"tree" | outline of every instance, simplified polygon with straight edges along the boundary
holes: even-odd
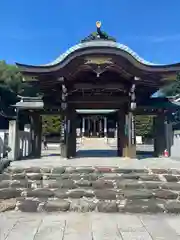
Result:
[[[4,61],[0,61],[0,87],[9,89],[11,91],[15,93],[15,94],[19,94],[23,87],[22,75],[20,73],[15,65],[10,65],[5,63],[7,62]]]
[[[47,135],[52,134],[60,134],[60,117],[58,116],[43,116],[42,120],[43,122],[43,134]]]
[[[180,75],[178,72],[176,79],[173,83],[166,86],[162,89],[162,92],[167,96],[177,96],[175,95],[180,94]]]
[[[38,87],[34,88],[27,83],[29,82],[24,82],[23,79],[22,75],[19,71],[17,67],[14,65],[7,64],[5,61],[0,61],[0,87],[2,90],[5,89],[10,90],[8,91],[12,92],[17,95],[28,96],[37,96],[39,92]]]
[[[144,116],[138,115],[135,117],[136,129],[136,135],[144,137],[142,138],[144,139],[149,138],[153,138],[153,116]]]

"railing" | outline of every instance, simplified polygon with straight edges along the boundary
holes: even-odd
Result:
[[[31,136],[30,132],[20,131],[19,132],[19,158],[22,158],[27,157],[31,154],[32,148],[31,140]]]

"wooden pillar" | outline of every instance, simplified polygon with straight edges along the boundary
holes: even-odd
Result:
[[[40,158],[41,156],[42,137],[42,119],[41,115],[37,112],[33,112],[35,113],[32,113],[31,118],[31,131],[32,137],[31,135],[32,145],[32,150],[31,155],[36,158]]]
[[[36,136],[36,155],[39,159],[41,157],[42,143],[42,117],[39,113],[37,117],[36,134],[35,132]]]
[[[61,156],[65,158],[71,158],[76,156],[76,114],[75,109],[67,109],[67,110],[64,116],[63,117],[62,125],[61,138]]]
[[[104,137],[107,138],[107,117],[104,117]]]
[[[166,148],[166,141],[165,124],[165,117],[162,113],[160,116],[160,114],[155,117],[154,118],[153,128],[154,132],[154,156],[157,157],[162,156],[164,151]]]
[[[99,136],[101,139],[102,135],[102,118],[100,118],[99,121]]]
[[[155,117],[154,118],[153,131],[154,129],[154,156],[157,157],[162,156],[164,152],[165,149],[167,149],[169,153],[169,155],[171,155],[172,137],[172,124],[167,120],[165,115],[164,114],[160,114]]]
[[[68,132],[67,138],[68,154],[68,158],[71,158],[76,156],[76,133],[77,117],[75,109],[70,109],[68,113],[68,130],[67,128]]]
[[[118,111],[117,122],[117,155],[121,157],[128,157],[128,153],[127,149],[128,145],[128,134],[126,130],[127,120],[127,116],[126,116],[124,111],[120,110]]]
[[[128,119],[128,157],[132,158],[136,158],[136,139],[135,124],[135,117],[133,113],[134,112],[129,112],[127,117]]]
[[[173,130],[172,123],[167,121],[166,124],[166,147],[168,151],[169,155],[170,157],[171,155],[171,148],[173,144]]]
[[[86,118],[82,117],[82,137],[84,137],[85,131],[85,119]]]
[[[66,157],[66,116],[64,111],[61,117],[60,134],[60,154],[62,157]]]

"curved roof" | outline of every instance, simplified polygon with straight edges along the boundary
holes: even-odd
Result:
[[[76,45],[70,48],[64,53],[60,55],[57,59],[49,63],[50,64],[42,65],[43,66],[51,66],[56,65],[62,62],[69,55],[78,50],[83,50],[84,48],[93,47],[103,47],[116,48],[118,49],[126,52],[136,59],[139,62],[143,64],[152,66],[156,65],[160,65],[161,67],[161,64],[157,64],[147,61],[142,58],[135,52],[127,46],[116,42],[110,41],[101,40],[98,40],[94,41],[84,42]]]
[[[137,53],[132,50],[127,46],[113,41],[99,39],[99,40],[88,41],[86,42],[80,43],[70,48],[64,53],[60,55],[57,59],[53,61],[48,64],[36,66],[17,63],[16,64],[20,69],[20,71],[30,73],[45,73],[54,72],[58,71],[63,68],[75,59],[79,57],[93,54],[102,55],[110,55],[116,57],[120,56],[126,60],[128,60],[131,65],[132,66],[141,71],[145,71],[149,74],[150,73],[158,73],[160,78],[167,80],[174,80],[176,73],[180,71],[180,63],[168,64],[158,64],[147,61],[140,57]]]

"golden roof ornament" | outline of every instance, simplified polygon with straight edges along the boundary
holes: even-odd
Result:
[[[100,29],[102,24],[101,25],[101,21],[96,21],[96,26],[99,30]]]
[[[115,38],[114,38],[110,36],[105,32],[101,30],[101,25],[102,25],[101,21],[96,21],[96,25],[97,31],[92,33],[88,36],[82,40],[81,41],[81,42],[85,42],[95,40],[107,40],[111,41],[116,42]]]

